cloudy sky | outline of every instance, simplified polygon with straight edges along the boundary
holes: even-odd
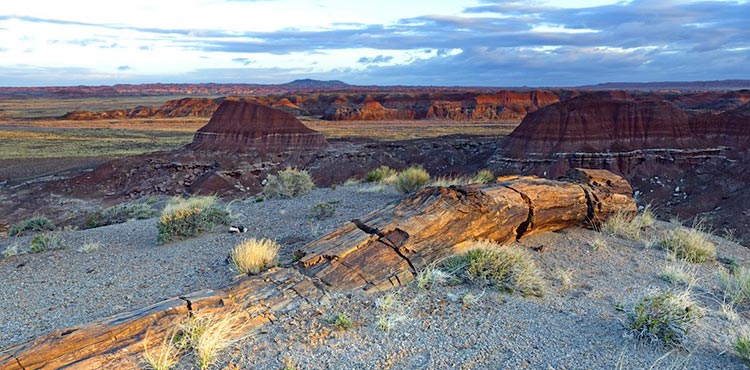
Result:
[[[4,1],[0,9],[0,86],[103,84],[154,82],[284,83],[298,78],[337,79],[353,84],[406,85],[521,86],[571,86],[615,81],[634,82],[750,78],[750,1],[601,0],[525,1],[461,0],[139,0],[117,1],[90,0]]]

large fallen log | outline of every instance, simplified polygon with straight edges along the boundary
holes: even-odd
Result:
[[[302,272],[318,279],[331,288],[337,290],[379,290],[401,285],[411,280],[419,270],[439,259],[462,251],[463,247],[473,240],[489,240],[505,244],[529,234],[556,230],[579,225],[594,225],[619,210],[635,213],[636,209],[632,196],[632,188],[624,179],[608,171],[600,170],[573,169],[565,181],[556,181],[532,177],[503,177],[498,184],[473,187],[435,187],[424,189],[403,201],[363,217],[306,246],[300,251],[305,256],[299,261]]]
[[[255,277],[245,277],[221,290],[205,290],[77,327],[54,332],[31,342],[0,350],[0,369],[47,369],[136,368],[145,345],[156,345],[180,322],[193,314],[220,316],[241,310],[249,314],[248,330],[256,329],[273,321],[273,316],[297,310],[300,306],[319,304],[328,291],[357,290],[374,291],[401,285],[412,280],[417,271],[445,256],[462,251],[471,240],[483,239],[506,243],[530,234],[583,225],[595,225],[617,211],[635,212],[631,188],[625,180],[607,171],[578,169],[570,172],[568,179],[556,181],[530,177],[510,177],[490,186],[442,187],[427,188],[397,203],[352,222],[301,249],[304,256],[297,264],[286,268],[276,268]]]

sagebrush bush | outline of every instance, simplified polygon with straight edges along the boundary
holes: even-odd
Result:
[[[485,169],[478,171],[472,178],[472,182],[482,184],[488,184],[492,183],[496,181],[496,177],[495,176],[491,171],[487,169]]]
[[[245,274],[257,274],[271,267],[276,265],[278,253],[280,249],[280,245],[274,241],[267,239],[258,239],[252,238],[242,242],[233,248],[230,258],[237,270]]]
[[[457,275],[458,277],[490,284],[502,290],[512,293],[517,292],[525,296],[544,296],[544,283],[537,270],[536,265],[531,256],[525,250],[486,242],[477,242],[474,248],[463,254],[447,258],[442,264],[442,268]]]
[[[290,198],[304,195],[316,187],[310,175],[307,171],[290,168],[280,171],[275,175],[268,175],[263,190],[264,196],[268,198]]]
[[[53,222],[45,217],[41,216],[37,216],[23,221],[22,222],[12,226],[8,231],[8,236],[18,236],[22,235],[26,231],[32,231],[37,232],[46,231],[50,231],[54,230],[55,226]]]
[[[158,240],[161,244],[173,240],[196,236],[210,229],[219,224],[226,224],[230,221],[228,211],[215,207],[217,201],[216,197],[197,196],[185,199],[180,197],[173,197],[162,212],[158,225]]]
[[[398,172],[396,170],[384,165],[379,167],[368,172],[365,178],[365,182],[374,182],[385,183],[390,182],[394,179]]]
[[[631,240],[639,241],[643,241],[642,232],[647,228],[652,226],[655,221],[655,216],[649,207],[646,207],[641,213],[634,215],[629,212],[621,211],[616,212],[604,221],[600,227],[602,232]]]
[[[327,202],[325,203],[321,203],[314,206],[309,210],[308,215],[312,218],[321,220],[329,218],[335,215],[336,209],[335,204],[338,202]]]
[[[430,176],[428,172],[421,167],[416,167],[412,166],[399,173],[396,177],[395,182],[396,188],[403,193],[409,193],[420,189],[430,182]]]
[[[628,328],[630,332],[637,339],[662,344],[667,347],[680,348],[684,345],[689,329],[689,325],[701,316],[701,310],[692,300],[688,291],[677,293],[669,291],[663,293],[645,297],[636,304],[628,315]]]
[[[658,240],[657,245],[674,253],[677,258],[694,263],[699,263],[714,260],[717,254],[715,245],[709,240],[703,232],[691,228],[677,227],[667,232],[666,235]]]
[[[40,253],[46,251],[55,250],[59,250],[67,248],[58,235],[54,233],[45,233],[35,236],[31,241],[30,252],[35,253]]]
[[[151,218],[156,216],[157,212],[150,205],[143,203],[137,203],[133,204],[124,204],[116,205],[95,213],[88,218],[85,223],[86,228],[93,228],[126,222],[132,220],[138,220]]]

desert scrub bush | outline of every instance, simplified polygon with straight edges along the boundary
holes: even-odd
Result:
[[[672,252],[678,259],[682,259],[688,262],[699,263],[714,260],[717,254],[715,245],[710,241],[702,231],[690,228],[678,227],[668,231],[662,238],[657,241],[656,245]]]
[[[430,176],[428,172],[421,167],[412,166],[399,173],[395,179],[395,187],[402,193],[408,193],[416,191],[426,185],[430,182]]]
[[[284,170],[280,171],[275,175],[268,175],[263,190],[263,195],[267,198],[290,198],[300,196],[310,192],[315,186],[309,173],[304,170],[298,170],[289,167]]]
[[[35,216],[12,226],[8,231],[8,236],[18,236],[22,235],[26,231],[32,231],[37,232],[46,231],[50,231],[54,230],[55,226],[52,221],[45,217],[41,216]]]
[[[150,205],[143,203],[136,203],[134,204],[119,204],[94,213],[86,220],[85,225],[86,228],[93,228],[126,222],[132,220],[138,220],[151,218],[156,216],[157,212]]]
[[[484,169],[479,171],[471,178],[472,182],[482,184],[489,184],[495,182],[496,179],[494,175],[491,171],[487,169]]]
[[[750,365],[750,334],[745,331],[745,332],[739,334],[735,339],[733,343],[733,348],[739,356],[746,364]]]
[[[733,304],[737,306],[745,306],[750,304],[750,269],[743,267],[739,267],[729,271],[720,271],[720,283],[725,297]]]
[[[316,205],[310,208],[308,215],[312,218],[320,220],[329,218],[335,215],[336,209],[336,204],[340,202],[336,201],[332,202],[321,203]]]
[[[659,294],[647,296],[638,301],[629,313],[627,326],[631,334],[639,341],[648,341],[654,343],[660,343],[667,347],[676,348],[683,348],[689,330],[689,326],[701,316],[701,309],[692,301],[689,290],[678,293],[670,291]]]
[[[165,243],[177,239],[196,236],[212,228],[218,224],[226,224],[229,220],[229,216],[226,211],[215,206],[218,201],[216,197],[208,196],[198,196],[189,198],[176,197],[172,198],[162,212],[157,226],[158,230],[158,242]]]
[[[477,242],[472,249],[463,254],[447,258],[441,265],[443,268],[461,278],[492,285],[501,290],[511,293],[517,292],[525,296],[534,296],[541,297],[544,293],[544,283],[538,272],[532,257],[524,250],[513,247],[503,246],[489,242]]]
[[[67,247],[62,241],[58,234],[51,233],[46,233],[35,236],[31,241],[30,252],[35,253],[40,253],[45,251],[58,250],[64,249]]]
[[[180,325],[182,345],[185,348],[191,349],[194,353],[198,367],[203,370],[208,368],[217,361],[218,355],[222,352],[230,345],[240,339],[249,330],[250,324],[250,320],[246,320],[245,314],[238,311],[236,312],[230,312],[220,317],[214,317],[195,315],[191,316],[187,321]]]
[[[176,330],[169,330],[157,347],[148,347],[148,338],[143,341],[143,357],[146,362],[148,368],[155,370],[168,370],[174,367],[178,363],[182,349],[177,339],[178,337]]]
[[[353,327],[353,323],[347,315],[343,313],[337,313],[331,317],[327,320],[328,324],[336,326],[339,331],[344,331]]]
[[[616,212],[604,221],[600,226],[600,230],[608,234],[632,240],[639,241],[643,240],[642,231],[651,226],[655,223],[655,215],[647,205],[639,214],[633,216],[630,212],[622,211]]]
[[[274,241],[267,239],[258,239],[252,238],[242,242],[233,248],[230,257],[233,264],[239,272],[250,275],[257,274],[269,268],[276,265],[278,253],[280,249],[280,245]]]
[[[396,170],[384,165],[379,167],[368,172],[365,177],[365,181],[368,182],[389,183],[388,182],[392,183],[398,173]]]

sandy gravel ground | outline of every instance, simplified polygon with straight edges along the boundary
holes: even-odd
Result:
[[[730,346],[736,332],[749,321],[741,309],[738,318],[722,313],[718,272],[725,268],[719,261],[691,266],[699,280],[692,290],[705,315],[690,330],[685,350],[670,351],[658,346],[639,343],[628,336],[623,324],[627,315],[621,310],[650,292],[686,289],[661,279],[664,267],[670,263],[667,252],[581,228],[526,237],[517,245],[530,250],[544,278],[547,292],[542,298],[526,298],[471,284],[448,284],[422,289],[413,284],[386,293],[333,295],[319,305],[283,317],[230,347],[213,368],[222,369],[675,369],[745,369]],[[402,197],[389,188],[382,192],[358,186],[341,186],[336,189],[319,189],[299,199],[256,202],[252,200],[231,203],[232,212],[250,229],[246,235],[231,235],[219,229],[199,238],[157,246],[155,219],[136,221],[95,229],[60,233],[69,249],[35,254],[26,254],[0,260],[0,347],[19,343],[52,331],[149,304],[187,292],[225,286],[235,274],[226,261],[230,249],[242,239],[253,236],[274,238],[283,244],[282,261],[290,261],[292,250],[330,231],[346,221],[377,209]],[[717,238],[719,257],[730,257],[747,267],[750,255],[746,248]],[[326,220],[315,220],[306,213],[313,205],[336,201],[336,216]],[[340,332],[328,319],[341,312],[352,320],[355,327]],[[376,302],[391,294],[399,304],[387,311],[381,310]],[[88,253],[78,252],[75,247],[91,241],[101,242],[101,249]],[[29,237],[0,240],[0,250],[13,243],[28,244]],[[177,368],[195,369],[194,360],[190,354],[184,356]],[[383,317],[392,319],[393,327],[386,332],[378,324]],[[659,222],[652,236],[675,225]],[[591,243],[601,237],[607,246],[596,249]]]

